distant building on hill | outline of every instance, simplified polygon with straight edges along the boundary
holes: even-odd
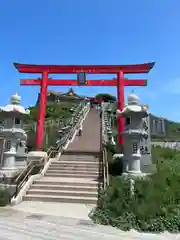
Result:
[[[163,136],[162,137],[167,135],[167,130],[168,124],[166,120],[164,119],[166,118],[160,117],[155,116],[151,114],[150,113],[150,117],[151,131],[151,135],[152,137],[161,136],[159,137]]]
[[[86,98],[85,96],[81,96],[75,93],[73,89],[71,87],[67,93],[63,93],[54,91],[48,91],[47,94],[47,103],[61,103],[72,102],[77,103],[85,99]],[[37,104],[36,102],[37,106],[38,105],[40,100],[40,94],[38,94]]]

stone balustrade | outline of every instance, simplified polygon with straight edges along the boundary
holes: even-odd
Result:
[[[153,142],[151,143],[154,147],[159,146],[163,148],[169,148],[174,149],[180,151],[180,142],[172,142],[168,141],[170,142]]]
[[[69,119],[69,121],[66,127],[62,127],[58,132],[59,132],[59,138],[56,142],[56,143],[58,146],[64,144],[68,139],[70,140],[73,136],[73,135],[76,130],[76,128],[77,124],[81,122],[89,109],[89,107],[88,103],[80,103],[79,107],[74,112],[72,115],[71,119]]]

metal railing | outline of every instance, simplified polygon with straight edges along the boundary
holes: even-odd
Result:
[[[6,141],[7,140],[3,137],[0,137],[0,167],[3,163],[3,158],[4,152]]]
[[[109,185],[109,174],[108,161],[107,144],[106,131],[106,127],[104,123],[104,107],[102,103],[101,108],[101,151],[102,157],[101,162],[102,166],[101,164],[101,169],[103,177],[103,188],[106,189]]]
[[[16,190],[14,196],[15,197],[16,197],[23,186],[27,181],[31,175],[37,174],[41,172],[45,165],[46,161],[48,162],[50,158],[55,158],[57,155],[59,151],[60,150],[54,147],[52,147],[48,149],[47,153],[47,157],[42,157],[40,160],[30,161],[27,166],[25,170],[15,179],[14,183],[16,186]]]
[[[105,190],[109,185],[109,172],[108,163],[108,159],[107,148],[105,143],[102,143],[102,164],[103,170],[102,168],[103,172],[103,186]]]

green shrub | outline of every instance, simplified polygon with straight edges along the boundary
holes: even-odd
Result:
[[[123,170],[123,166],[122,159],[113,159],[113,155],[119,152],[119,151],[116,146],[115,146],[108,144],[107,147],[107,154],[108,162],[109,170],[109,174],[113,176],[121,175]]]
[[[123,170],[123,164],[122,159],[109,159],[108,162],[109,174],[113,176],[118,176],[122,174]]]
[[[4,189],[3,191],[1,188],[0,193],[0,206],[2,207],[8,205],[10,202],[11,197],[8,191],[9,190]]]
[[[94,221],[98,223],[111,225],[119,228],[125,230],[135,229],[139,231],[154,232],[168,231],[175,232],[180,231],[180,158],[180,154],[177,152],[170,149],[163,149],[159,148],[153,148],[153,153],[154,161],[157,165],[157,172],[144,180],[140,179],[135,181],[134,194],[132,195],[130,191],[130,182],[126,181],[119,177],[111,177],[110,185],[106,190],[100,194],[100,207],[99,207],[89,215]]]
[[[42,168],[43,168],[43,164],[42,166],[40,165],[36,166],[34,166],[33,171],[32,169],[31,175],[39,174]]]

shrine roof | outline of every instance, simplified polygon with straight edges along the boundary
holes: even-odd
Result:
[[[72,88],[71,88],[67,91],[69,92],[64,93],[60,92],[58,92],[51,90],[47,92],[47,96],[49,94],[57,95],[55,96],[69,97],[74,97],[83,98],[86,96],[81,96],[77,94],[76,94]]]
[[[57,73],[62,73],[67,74],[85,72],[90,74],[97,73],[117,73],[121,71],[122,71],[127,74],[140,73],[147,73],[154,67],[155,63],[156,62],[152,62],[148,63],[139,64],[123,65],[44,65],[26,64],[14,63],[15,68],[21,73],[42,73],[43,71],[47,71],[50,73],[59,74]]]
[[[48,89],[47,94],[50,93],[57,95],[63,94],[64,93],[53,91],[55,90],[49,90]]]

